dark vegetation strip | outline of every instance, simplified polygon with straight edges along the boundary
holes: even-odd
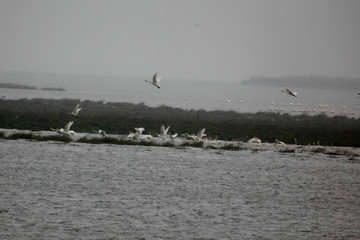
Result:
[[[232,111],[221,111],[187,110],[165,106],[161,106],[154,108],[142,104],[83,101],[71,99],[54,100],[50,99],[21,99],[19,100],[0,100],[0,128],[38,131],[53,128],[62,128],[69,120],[75,120],[72,129],[78,132],[90,132],[100,128],[111,134],[125,134],[137,127],[144,127],[147,134],[158,133],[161,125],[171,126],[170,133],[196,133],[202,128],[206,127],[206,134],[210,137],[228,141],[233,140],[246,141],[255,136],[259,138],[264,142],[273,142],[276,138],[286,143],[294,143],[295,137],[298,144],[305,145],[319,141],[321,145],[360,147],[360,119],[355,119],[342,116],[328,117],[324,115],[311,116],[303,115],[292,116],[288,114],[269,113],[265,112],[253,113],[239,113]],[[75,119],[68,114],[79,101],[81,105],[80,119]]]

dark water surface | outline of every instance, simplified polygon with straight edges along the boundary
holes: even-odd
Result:
[[[62,143],[0,140],[0,239],[7,239],[335,239],[360,239],[360,165],[350,157],[307,153],[282,153],[271,151],[225,151],[184,148],[180,149],[160,147],[96,145],[74,143],[66,144]]]

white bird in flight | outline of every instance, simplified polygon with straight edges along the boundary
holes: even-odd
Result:
[[[198,142],[202,140],[202,138],[206,136],[206,134],[204,134],[205,130],[205,128],[201,129],[196,135],[191,134],[193,135],[189,135],[189,138],[193,139],[194,141]]]
[[[162,138],[165,138],[170,127],[169,125],[165,130],[165,126],[163,124],[160,129],[160,134],[158,135]]]
[[[71,113],[68,113],[75,116],[78,118],[79,118],[79,115],[78,114],[81,109],[80,106],[80,104],[77,104]]]
[[[159,83],[162,78],[161,76],[159,77],[157,77],[157,73],[155,73],[153,77],[153,81],[152,82],[147,80],[144,81],[147,82],[155,86],[159,89],[160,89],[160,87]]]
[[[280,91],[283,92],[284,92],[292,96],[297,97],[297,92],[293,92],[286,88],[287,89]]]
[[[64,128],[64,132],[63,134],[70,136],[76,133],[74,132],[76,131],[70,130],[71,125],[72,127],[73,121],[69,121],[65,126]]]
[[[65,135],[70,136],[76,133],[74,132],[76,131],[70,130],[70,128],[73,123],[73,121],[69,121],[65,126],[64,128],[56,129],[51,128],[51,130],[56,132],[62,135]]]

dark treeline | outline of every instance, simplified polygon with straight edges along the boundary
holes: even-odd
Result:
[[[239,113],[232,111],[185,110],[166,106],[150,107],[143,104],[119,103],[110,103],[64,99],[60,100],[43,99],[0,100],[0,128],[10,128],[32,130],[47,130],[51,128],[62,128],[69,120],[75,120],[72,129],[78,132],[91,132],[100,128],[111,134],[126,134],[130,131],[134,131],[134,127],[145,127],[147,135],[158,133],[161,125],[171,126],[170,133],[196,133],[202,128],[206,127],[206,134],[213,139],[216,137],[223,140],[238,140],[245,141],[255,136],[266,142],[273,142],[276,138],[287,143],[294,143],[295,137],[298,144],[306,145],[319,142],[323,145],[346,146],[360,147],[360,120],[339,116],[329,118],[324,115],[312,116],[301,115],[291,116],[287,114],[269,113]],[[79,120],[68,114],[79,101],[82,107]]]

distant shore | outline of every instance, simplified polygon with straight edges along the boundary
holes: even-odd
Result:
[[[203,141],[197,142],[180,137],[173,139],[169,138],[165,139],[157,137],[147,136],[140,136],[137,138],[130,138],[125,135],[111,135],[107,137],[102,137],[96,134],[90,133],[77,133],[74,137],[63,136],[53,132],[45,131],[35,131],[8,129],[0,129],[0,139],[9,140],[18,140],[20,139],[32,141],[51,141],[69,143],[100,144],[123,145],[153,146],[158,147],[169,147],[182,148],[191,147],[223,151],[254,151],[252,152],[271,150],[286,154],[293,154],[305,152],[314,153],[320,153],[335,156],[348,156],[350,161],[359,162],[360,160],[360,148],[343,147],[308,145],[306,146],[293,144],[285,145],[281,145],[274,143],[251,143],[239,141],[232,141],[212,140],[204,139]]]
[[[246,85],[254,85],[271,86],[275,86],[285,88],[305,88],[320,89],[353,90],[360,89],[360,78],[331,77],[311,75],[307,76],[298,76],[276,77],[278,78],[272,77],[254,77],[244,80],[242,80],[241,84]]]
[[[55,91],[67,91],[63,88],[59,87],[48,87],[38,88],[36,87],[23,84],[5,83],[0,83],[0,88],[20,89],[34,90],[38,90]]]

